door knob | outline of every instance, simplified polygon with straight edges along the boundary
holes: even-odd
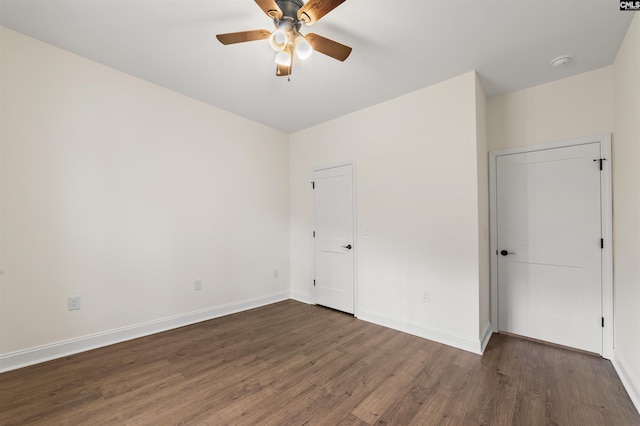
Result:
[[[508,252],[507,250],[504,250],[500,251],[500,253],[502,256],[507,256],[509,254],[516,254],[513,252]]]
[[[343,248],[350,249],[348,250],[352,249],[352,245],[350,244],[349,244],[345,246],[340,246]]]

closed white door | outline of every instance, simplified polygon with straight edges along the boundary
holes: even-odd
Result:
[[[499,330],[601,354],[602,350],[601,201],[600,168],[600,143],[573,146],[500,156],[496,158],[496,170]]]
[[[318,304],[349,313],[354,314],[354,204],[353,195],[353,165],[345,165],[314,171],[314,266],[315,300]]]

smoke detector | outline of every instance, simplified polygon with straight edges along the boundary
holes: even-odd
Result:
[[[565,66],[571,62],[572,58],[570,55],[563,55],[553,59],[550,63],[550,65],[555,68]]]

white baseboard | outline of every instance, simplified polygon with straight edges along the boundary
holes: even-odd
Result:
[[[637,411],[640,413],[640,379],[634,376],[626,366],[627,365],[626,361],[622,358],[618,352],[614,350],[614,355],[611,360],[613,365],[625,388],[631,400],[635,406]]]
[[[291,299],[304,303],[309,304],[314,304],[312,300],[312,298],[309,294],[292,291],[291,294]]]
[[[178,315],[81,337],[53,343],[11,353],[0,355],[0,373],[90,350],[153,334],[208,320],[278,302],[289,299],[291,295],[287,292],[282,292],[218,306],[184,314]]]
[[[481,334],[481,353],[484,353],[485,350],[487,345],[488,345],[489,341],[493,334],[492,325],[490,321],[488,321],[485,325],[482,333]]]
[[[433,327],[431,327],[392,317],[360,309],[358,312],[358,318],[362,320],[417,336],[460,349],[481,355],[484,348],[483,343],[480,339],[475,339]],[[490,335],[490,323],[489,326],[488,336],[485,341],[488,342]],[[486,337],[482,336],[484,341]]]

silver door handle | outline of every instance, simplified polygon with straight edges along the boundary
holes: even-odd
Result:
[[[352,245],[350,244],[349,244],[345,246],[340,246],[343,248],[350,249],[348,250],[352,249]]]
[[[502,256],[506,256],[510,254],[517,254],[514,252],[510,252],[506,250],[503,250],[499,252]]]

